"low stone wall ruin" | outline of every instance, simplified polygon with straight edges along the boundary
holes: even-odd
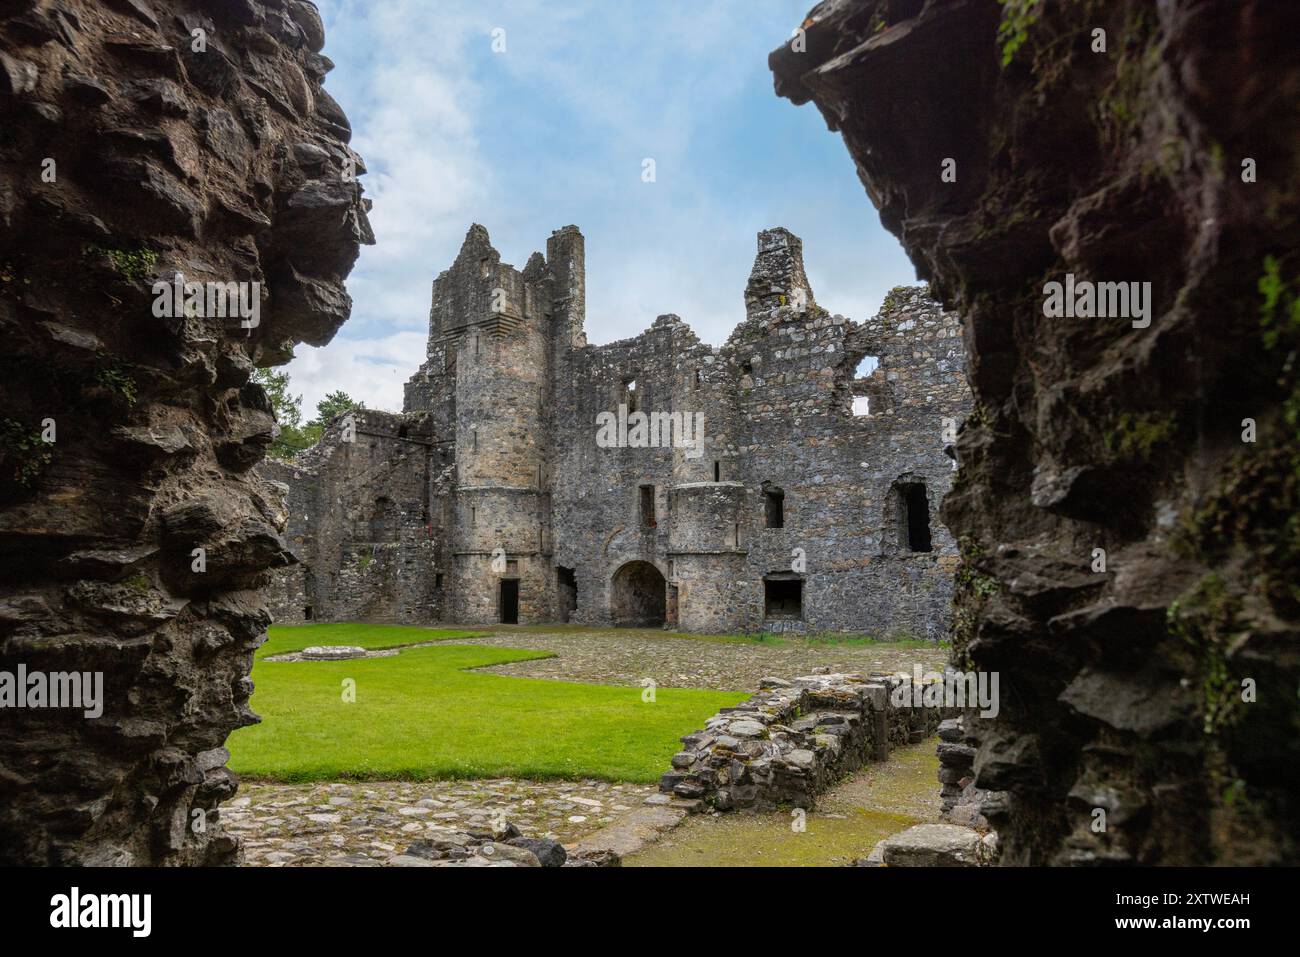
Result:
[[[704,729],[682,737],[683,750],[672,758],[673,769],[661,776],[659,800],[664,803],[681,798],[721,810],[769,808],[784,805],[811,809],[822,792],[870,760],[887,760],[891,748],[924,740],[936,730],[942,713],[934,708],[895,706],[895,690],[914,679],[901,675],[814,674],[790,679],[764,678],[760,691],[742,704],[722,710],[707,721]],[[907,700],[921,700],[919,693]]]

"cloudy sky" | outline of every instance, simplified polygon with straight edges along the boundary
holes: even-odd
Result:
[[[288,372],[308,414],[326,392],[341,388],[373,408],[401,410],[402,385],[423,361],[431,281],[453,261],[470,223],[482,223],[505,261],[521,267],[556,227],[576,223],[587,237],[587,340],[598,344],[634,335],[663,313],[680,314],[706,343],[720,344],[743,317],[743,293],[760,229],[782,224],[803,238],[808,276],[823,307],[858,319],[875,313],[889,287],[915,281],[914,270],[867,200],[838,134],[831,134],[813,105],[798,108],[774,95],[765,56],[802,20],[813,0],[562,0],[318,0],[327,30],[326,53],[337,65],[325,84],[352,120],[354,146],[367,160],[365,183],[378,245],[365,248],[347,284],[354,301],[352,317],[328,347],[300,346]],[[642,182],[642,162],[655,159],[656,182]]]

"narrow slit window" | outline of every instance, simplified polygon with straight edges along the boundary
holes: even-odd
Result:
[[[640,485],[639,490],[640,495],[639,499],[640,521],[641,527],[652,528],[656,526],[655,497],[655,485]]]
[[[784,528],[784,492],[777,488],[767,488],[764,492],[766,526],[770,528]]]

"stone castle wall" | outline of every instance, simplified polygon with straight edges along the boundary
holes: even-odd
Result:
[[[427,415],[400,416],[361,410],[350,415],[350,441],[343,441],[347,425],[336,421],[324,440],[291,464],[269,461],[260,466],[263,476],[284,486],[288,519],[285,539],[300,562],[277,573],[267,598],[276,621],[338,620],[423,621],[440,619],[446,584],[438,578],[445,571],[449,520],[441,505],[446,498],[432,493],[446,482],[443,461],[450,452],[433,441]]]
[[[501,262],[483,227],[475,225],[453,265],[433,283],[427,361],[407,384],[405,414],[364,413],[371,434],[416,429],[437,455],[432,467],[393,439],[369,435],[347,450],[337,428],[293,465],[268,472],[293,487],[290,537],[305,567],[283,573],[276,606],[286,622],[313,618],[491,623],[517,612],[519,622],[663,623],[690,631],[846,631],[937,639],[945,632],[957,546],[936,515],[954,469],[949,447],[968,406],[958,319],[914,288],[894,289],[878,316],[859,324],[818,306],[804,272],[801,241],[783,228],[763,232],[745,297],[747,318],[721,347],[704,345],[678,316],[664,315],[637,337],[595,347],[584,339],[584,239],[575,226],[557,230],[521,271]],[[702,444],[687,447],[679,427],[656,445],[598,442],[598,416],[672,415],[688,440],[701,428]],[[357,532],[378,497],[403,503],[399,544],[367,543]],[[928,543],[913,542],[903,515],[920,508]],[[768,514],[768,494],[779,495],[784,523],[775,527]],[[866,355],[879,358],[874,372],[859,381],[854,375]],[[412,515],[437,516],[437,541]],[[870,414],[854,415],[854,397],[867,398]]]

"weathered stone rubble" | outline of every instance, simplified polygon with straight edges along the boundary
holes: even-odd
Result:
[[[969,407],[958,318],[931,301],[923,288],[896,288],[875,317],[855,322],[818,305],[804,271],[802,242],[783,227],[763,231],[745,295],[746,318],[720,348],[703,344],[680,317],[665,314],[634,339],[588,345],[585,328],[585,239],[575,226],[557,230],[521,271],[501,261],[483,226],[474,225],[455,262],[434,281],[427,360],[407,384],[404,415],[367,411],[334,422],[319,445],[288,465],[266,464],[266,474],[290,487],[290,538],[301,563],[278,574],[273,607],[276,619],[486,623],[568,621],[595,624],[665,625],[691,631],[849,631],[941,639],[958,559],[956,542],[933,515],[954,474],[948,447]],[[665,430],[657,447],[637,447],[632,440],[613,447],[597,444],[598,415],[615,416],[688,416],[686,439],[703,438],[700,448],[671,447],[683,432]],[[879,357],[873,374],[857,377],[865,356]],[[869,400],[869,415],[854,415],[854,397]]]
[[[940,741],[937,750],[940,763],[939,777],[942,803],[941,820],[963,826],[985,828],[989,825],[983,810],[986,802],[994,814],[999,812],[1006,797],[1002,792],[987,792],[975,784],[974,762],[977,755],[978,739],[967,731],[965,718],[960,716],[946,719],[940,723],[938,730]]]
[[[249,380],[253,368],[286,361],[295,342],[327,343],[349,312],[343,280],[370,234],[346,117],[320,84],[330,68],[317,9],[302,0],[10,0],[0,4],[0,381],[0,670],[102,672],[103,715],[85,720],[81,709],[6,709],[0,728],[0,862],[8,864],[213,864],[237,860],[238,842],[223,832],[217,807],[237,789],[223,745],[231,730],[258,720],[249,708],[251,658],[270,620],[262,596],[267,570],[293,560],[280,534],[285,517],[278,494],[253,472],[276,428],[267,396]],[[191,282],[262,282],[260,324],[185,314],[156,319],[152,283],[180,272]],[[206,566],[197,570],[195,549],[204,549]],[[39,440],[52,422],[54,443]]]
[[[933,732],[941,715],[936,708],[895,706],[893,692],[912,678],[896,675],[818,674],[790,679],[766,678],[760,691],[740,705],[724,709],[707,721],[704,729],[681,738],[684,748],[672,758],[673,769],[660,778],[661,794],[647,800],[669,800],[668,795],[724,810],[788,806],[813,808],[818,795],[869,760],[887,760],[891,747],[923,740]]]
[[[856,863],[860,866],[921,867],[972,867],[986,865],[992,862],[996,854],[996,834],[983,834],[969,827],[941,823],[915,825],[880,842],[869,857]]]
[[[953,626],[957,667],[1000,671],[1002,710],[993,721],[969,720],[975,784],[1006,796],[982,810],[1000,834],[1004,864],[1250,864],[1300,861],[1299,579],[1300,398],[1295,305],[1300,283],[1300,113],[1300,5],[1259,0],[1185,0],[1047,3],[1031,0],[828,0],[811,10],[799,44],[785,44],[770,56],[779,95],[816,104],[832,129],[841,131],[871,200],[944,304],[962,315],[976,405],[956,443],[962,469],[942,511],[963,552]],[[1131,318],[1045,319],[1043,287],[1068,275],[1090,282],[1151,282],[1150,325]]]

